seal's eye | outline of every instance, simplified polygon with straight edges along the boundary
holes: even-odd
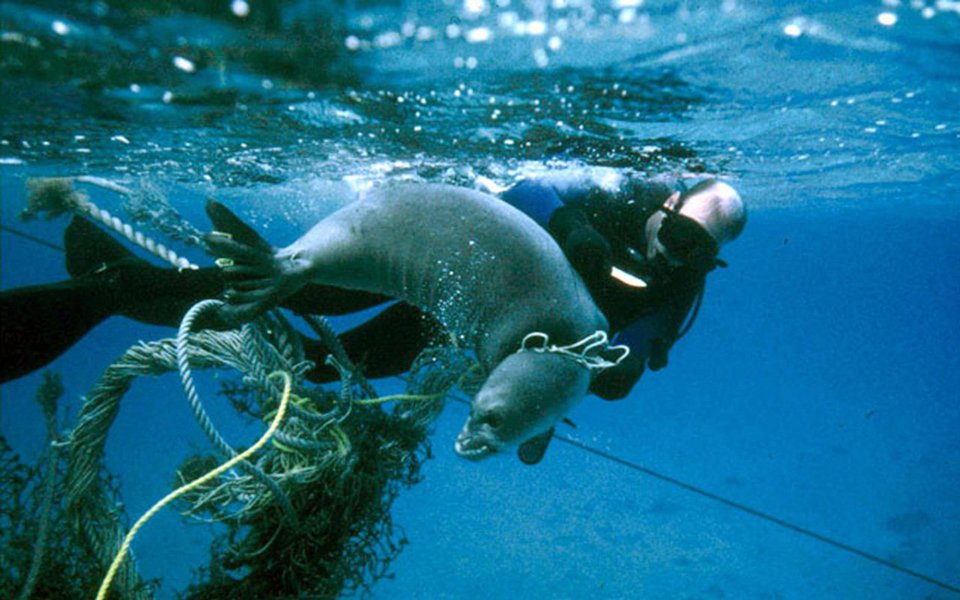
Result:
[[[480,417],[477,421],[481,424],[485,424],[493,429],[497,429],[501,426],[503,422],[503,417],[493,412],[488,412]]]

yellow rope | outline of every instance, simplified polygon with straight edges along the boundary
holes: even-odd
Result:
[[[384,396],[368,399],[360,399],[354,400],[355,404],[368,405],[374,405],[394,401],[402,402],[411,401],[426,401],[438,399],[444,396],[445,392],[423,395],[409,394],[401,394]]]
[[[366,399],[355,399],[353,403],[363,405],[376,405],[394,401],[400,402],[429,401],[439,399],[446,395],[446,390],[431,394],[398,394]],[[476,364],[472,364],[458,379],[455,384],[458,388],[468,376],[481,367]]]
[[[330,431],[330,433],[337,443],[338,449],[338,455],[342,458],[346,457],[352,447],[348,436],[339,425],[334,424]]]
[[[128,551],[131,543],[137,532],[149,519],[166,505],[181,495],[197,487],[218,476],[242,461],[247,459],[262,447],[276,431],[285,414],[292,385],[292,378],[288,373],[279,371],[271,374],[268,378],[280,376],[284,379],[284,390],[277,413],[268,429],[254,445],[197,479],[171,492],[152,507],[133,525],[124,540],[99,589],[96,599],[101,600],[105,599],[111,583]]]

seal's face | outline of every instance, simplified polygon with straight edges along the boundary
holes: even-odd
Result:
[[[524,351],[508,356],[494,369],[474,400],[470,415],[455,443],[455,450],[462,457],[475,460],[487,457],[507,447],[518,445],[547,430],[563,417],[586,393],[589,382],[589,371],[569,358],[553,354]]]

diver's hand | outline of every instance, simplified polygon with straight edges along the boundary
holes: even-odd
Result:
[[[605,400],[609,401],[622,399],[627,396],[644,372],[644,358],[635,354],[629,354],[619,365],[601,371],[592,381],[590,387],[590,392]]]
[[[585,280],[597,277],[604,277],[609,273],[612,262],[612,251],[610,245],[604,237],[591,226],[586,216],[581,210],[570,207],[562,207],[555,211],[549,222],[549,230],[558,242],[570,263]]]
[[[671,344],[662,338],[657,338],[652,341],[650,356],[648,363],[650,370],[657,371],[667,366],[668,362],[668,354]]]

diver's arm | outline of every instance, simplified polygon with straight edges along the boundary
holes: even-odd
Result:
[[[564,203],[553,187],[537,180],[523,180],[501,194],[500,199],[506,202],[524,213],[538,223],[542,228],[547,229],[552,216],[555,211],[563,207]]]
[[[592,380],[589,391],[602,399],[610,401],[623,399],[628,395],[644,373],[644,360],[642,356],[630,354],[617,366],[602,371]]]
[[[524,180],[502,194],[501,199],[525,213],[551,234],[579,274],[590,287],[593,279],[600,277],[606,277],[609,272],[612,253],[609,243],[590,223],[587,217],[580,208],[566,202],[552,185],[539,180]]]
[[[591,381],[590,392],[605,400],[617,400],[625,398],[643,375],[645,368],[645,362],[648,357],[651,343],[651,325],[656,325],[656,319],[652,320],[646,319],[633,323],[618,334],[613,342],[618,345],[625,345],[630,348],[630,353],[617,365],[602,371]]]

